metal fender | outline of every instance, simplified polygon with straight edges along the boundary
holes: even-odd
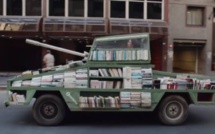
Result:
[[[154,111],[155,109],[156,108],[163,97],[165,93],[166,92],[158,91],[156,92],[151,92],[152,94],[152,109],[150,110]]]
[[[70,90],[60,90],[60,92],[64,100],[68,107],[71,111],[78,110],[79,108],[79,92],[78,91]]]

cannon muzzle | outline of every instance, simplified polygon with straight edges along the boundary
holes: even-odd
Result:
[[[63,48],[58,47],[44,43],[41,43],[41,42],[29,39],[26,39],[26,43],[33,45],[47,48],[62,52],[78,56],[83,57],[87,57],[88,55],[88,53],[86,52],[82,53],[78,52]]]

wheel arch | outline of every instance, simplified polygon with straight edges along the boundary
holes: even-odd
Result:
[[[190,104],[194,103],[192,98],[188,92],[179,92],[181,93],[177,92],[167,92],[163,94],[160,99],[155,109],[155,111],[157,111],[160,104],[166,97],[173,95],[177,95],[183,97],[186,101],[189,106]]]
[[[43,95],[45,95],[49,94],[54,95],[60,98],[64,103],[68,111],[69,109],[67,103],[66,103],[64,98],[60,91],[43,91],[39,90],[41,91],[36,91],[35,95],[34,93],[34,98],[36,98],[36,99]]]

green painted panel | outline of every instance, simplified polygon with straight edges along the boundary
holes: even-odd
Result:
[[[215,102],[215,93],[213,93],[212,100],[212,102]]]
[[[154,104],[158,104],[165,93],[166,92],[153,92],[152,95],[152,101]]]
[[[193,101],[194,104],[199,105],[212,105],[210,104],[214,105],[215,103],[215,94],[213,90],[190,90],[189,93],[190,96]],[[201,97],[203,94],[203,98]]]
[[[79,109],[79,91],[73,90],[60,90],[61,94],[63,97],[67,105],[72,112],[74,110],[77,109],[75,110]]]
[[[26,96],[26,104],[29,104],[31,102],[34,95],[36,91],[37,90],[30,89],[32,90],[25,90],[27,91]]]
[[[152,106],[151,110],[153,111],[158,105],[163,96],[164,96],[165,92],[153,92],[152,95]]]
[[[195,105],[197,102],[197,92],[189,92],[189,94],[191,98]]]
[[[80,96],[94,96],[98,95],[107,96],[118,96],[120,95],[120,91],[114,92],[106,91],[108,92],[90,91],[80,91],[80,92],[77,90],[62,90],[60,91],[67,105],[71,111],[106,111],[141,111],[153,111],[156,107],[158,103],[159,103],[165,92],[152,92],[152,105],[150,107],[138,108],[126,108],[128,109],[122,108],[80,108],[79,105],[80,104],[79,99]],[[149,91],[144,91],[136,90],[136,92],[151,92]]]

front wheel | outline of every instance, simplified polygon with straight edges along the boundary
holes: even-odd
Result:
[[[185,122],[188,116],[188,105],[186,101],[183,97],[175,95],[171,95],[173,96],[169,96],[164,99],[159,106],[159,108],[158,115],[161,122],[167,125],[179,125]]]
[[[49,126],[53,125],[57,125],[60,124],[63,120],[65,116],[66,112],[65,105],[63,101],[58,96],[52,95],[43,95],[39,97],[34,104],[33,109],[33,116],[36,121],[39,125]]]

